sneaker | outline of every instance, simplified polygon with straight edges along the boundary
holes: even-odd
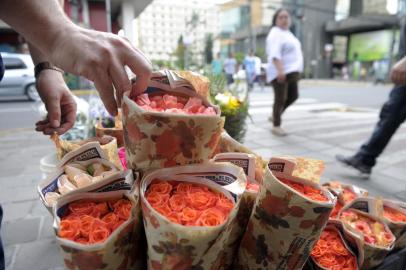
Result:
[[[288,134],[280,127],[273,127],[272,130],[271,130],[274,135],[279,136],[285,136]]]
[[[371,174],[372,166],[365,165],[360,159],[353,157],[355,156],[350,157],[346,157],[342,155],[338,154],[340,155],[336,155],[336,159],[341,163],[344,165],[351,167],[357,170],[363,178],[369,178],[370,174]]]

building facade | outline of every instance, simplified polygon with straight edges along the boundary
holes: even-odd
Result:
[[[218,10],[217,6],[203,1],[193,0],[189,1],[175,0],[154,0],[136,20],[136,24],[139,47],[152,61],[167,61],[174,62],[176,57],[174,54],[181,36],[183,44],[187,46],[191,58],[190,61],[197,65],[202,65],[204,61],[204,53],[205,41],[208,35],[217,36],[219,32],[219,25]]]
[[[151,2],[153,0],[139,0],[135,1],[131,0],[64,0],[64,10],[67,15],[73,22],[86,28],[92,29],[100,31],[117,33],[121,28],[128,39],[134,43],[134,38],[133,19],[139,15]],[[2,21],[0,19],[0,51],[9,52],[21,52],[26,53],[26,45],[24,48],[25,41],[22,36],[21,36],[10,27]]]
[[[335,13],[335,0],[255,0],[249,1],[235,0],[228,3],[221,5],[221,42],[223,54],[232,51],[236,53],[245,54],[252,48],[262,60],[264,62],[269,62],[265,54],[266,38],[270,30],[274,13],[280,8],[286,9],[290,12],[292,20],[292,25],[291,30],[301,42],[304,56],[304,75],[307,77],[328,77],[330,73],[325,71],[326,60],[325,59],[325,47],[332,42],[330,37],[324,31],[325,24],[329,21],[334,19]],[[232,13],[234,19],[232,23],[229,21]]]
[[[336,13],[336,19],[328,22],[325,29],[327,34],[332,37],[334,50],[332,56],[332,64],[336,74],[341,75],[343,68],[348,72],[348,77],[357,80],[361,79],[366,80],[385,81],[388,77],[390,68],[396,60],[399,49],[400,27],[401,21],[405,18],[406,6],[406,0],[337,0]]]

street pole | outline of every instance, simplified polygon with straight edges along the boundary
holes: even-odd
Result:
[[[111,0],[106,0],[105,3],[106,14],[106,18],[107,32],[112,32],[111,19]]]
[[[248,0],[248,13],[249,21],[248,19],[249,25],[248,29],[249,41],[249,46],[248,51],[254,51],[255,49],[254,37],[253,33],[252,18],[252,0]]]

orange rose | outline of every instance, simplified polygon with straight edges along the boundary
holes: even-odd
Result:
[[[187,196],[187,202],[190,207],[195,209],[198,210],[204,210],[214,206],[217,202],[217,198],[213,193],[209,192],[198,191],[196,192],[190,192]]]
[[[186,205],[186,201],[184,196],[179,194],[175,194],[171,196],[169,200],[169,205],[172,210],[176,212],[180,212]]]
[[[216,226],[220,225],[224,222],[226,218],[223,213],[223,212],[214,208],[210,208],[202,212],[202,213],[196,223],[199,226]]]
[[[148,191],[150,192],[154,192],[162,194],[168,194],[170,193],[172,189],[172,185],[165,181],[155,181],[149,186]]]

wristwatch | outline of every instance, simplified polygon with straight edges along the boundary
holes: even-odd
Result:
[[[62,73],[63,75],[64,73],[65,72],[61,69],[55,66],[48,62],[41,62],[36,65],[34,69],[35,78],[37,79],[40,73],[45,69],[51,69]]]

